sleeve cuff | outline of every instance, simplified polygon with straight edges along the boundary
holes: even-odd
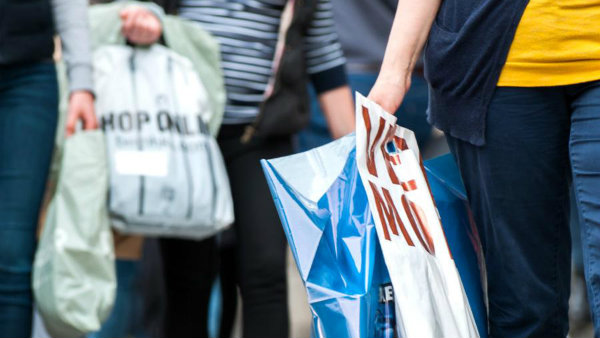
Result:
[[[93,93],[93,80],[92,69],[91,65],[83,64],[73,65],[68,69],[69,91],[71,93],[75,91],[81,90],[85,90]]]
[[[318,95],[319,94],[343,86],[347,84],[347,78],[345,69],[344,65],[340,65],[321,72],[315,73],[310,75],[311,81]]]

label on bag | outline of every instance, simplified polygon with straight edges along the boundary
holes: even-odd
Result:
[[[135,151],[124,150],[120,151],[116,151],[114,157],[116,172],[121,175],[145,176],[158,177],[166,177],[168,174],[169,159],[166,151]]]
[[[375,338],[399,338],[398,331],[396,327],[396,320],[393,287],[391,283],[381,284],[379,288],[379,299],[375,322]]]

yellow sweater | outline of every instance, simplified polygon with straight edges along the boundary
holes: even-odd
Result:
[[[508,86],[525,87],[566,85],[591,81],[600,79],[600,0],[530,0],[519,25],[497,86]]]

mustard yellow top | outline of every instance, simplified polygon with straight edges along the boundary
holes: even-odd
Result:
[[[504,67],[499,78],[498,86],[508,86],[525,87],[566,85],[591,81],[600,79],[600,0],[530,0],[518,27]]]

